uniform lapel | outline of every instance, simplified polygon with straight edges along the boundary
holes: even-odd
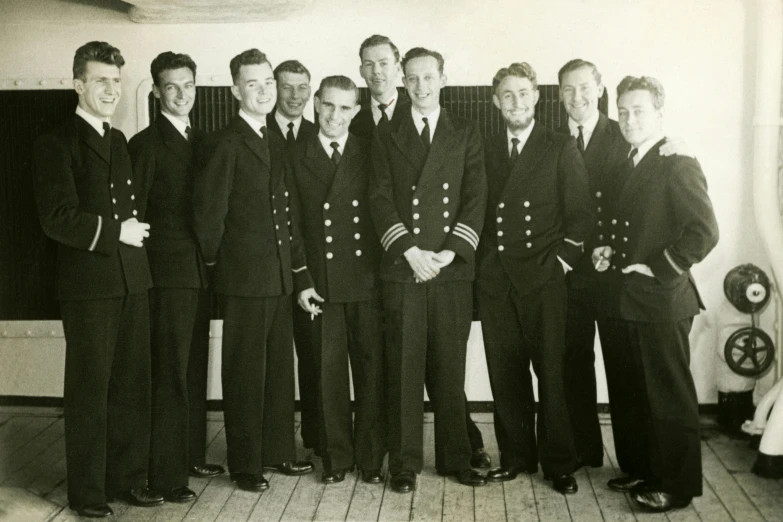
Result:
[[[82,118],[78,116],[74,116],[78,133],[81,139],[102,159],[108,164],[110,163],[111,153],[110,148],[106,146],[106,143],[94,128]]]
[[[166,147],[183,160],[188,165],[191,160],[191,147],[189,143],[179,132],[169,120],[165,116],[160,115],[155,123],[160,133],[160,135]]]
[[[462,132],[455,128],[447,110],[442,109],[438,119],[430,150],[416,186],[424,188],[428,186],[435,178],[440,167],[444,161],[454,149],[461,136]]]
[[[280,137],[285,140],[285,136],[282,131],[277,122],[275,115],[277,109],[275,108],[272,112],[267,115],[266,119],[266,123],[267,127],[271,133],[276,133]]]
[[[636,167],[632,169],[620,192],[617,202],[618,213],[633,205],[635,199],[645,185],[654,178],[655,173],[657,172],[662,159],[659,154],[660,147],[664,142],[663,138],[647,152]]]
[[[353,136],[349,135],[343,155],[337,167],[330,189],[328,196],[329,199],[336,197],[351,186],[354,179],[360,171],[362,157],[357,139]]]
[[[417,171],[421,172],[427,159],[427,153],[421,141],[412,117],[409,110],[406,113],[399,116],[399,124],[394,126],[397,128],[391,131],[391,137],[397,147],[400,151]],[[399,107],[394,110],[396,116]]]
[[[545,131],[541,123],[536,122],[515,164],[511,168],[509,176],[504,188],[503,193],[508,193],[516,188],[522,181],[526,179],[539,163],[552,144],[546,137]]]
[[[321,144],[317,132],[308,137],[306,144],[305,155],[302,160],[302,162],[308,172],[321,183],[330,188],[334,175],[335,167]]]
[[[258,135],[243,118],[236,116],[230,125],[234,131],[241,135],[247,147],[265,164],[267,168],[271,169],[271,162],[269,152],[269,148],[265,146],[262,139]],[[269,132],[269,142],[274,134]]]

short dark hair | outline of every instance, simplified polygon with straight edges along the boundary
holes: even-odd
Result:
[[[341,75],[334,75],[323,78],[314,96],[320,99],[323,92],[328,88],[334,88],[346,91],[354,92],[357,104],[359,101],[359,90],[356,84],[348,77]]]
[[[591,62],[581,59],[574,59],[569,61],[564,65],[561,68],[558,73],[558,80],[560,85],[562,86],[563,76],[568,73],[584,67],[589,68],[594,77],[597,85],[601,85],[602,81],[602,77],[596,66]]]
[[[309,71],[302,63],[297,60],[287,60],[280,63],[274,70],[274,74],[275,80],[279,80],[279,75],[284,72],[296,74],[305,74],[308,79],[308,83],[311,79],[311,75]]]
[[[443,57],[439,52],[421,47],[416,47],[411,49],[407,52],[402,60],[403,74],[405,71],[405,66],[410,60],[421,57],[431,57],[435,58],[438,64],[439,73],[443,74],[445,61]]]
[[[395,62],[399,63],[401,58],[399,50],[395,44],[386,36],[375,34],[364,40],[360,46],[359,52],[360,60],[363,60],[363,52],[366,48],[384,45],[388,45],[391,49],[395,58]]]
[[[651,93],[652,102],[655,109],[659,110],[664,107],[665,99],[665,91],[663,86],[656,78],[647,76],[637,77],[627,76],[618,84],[617,91],[617,96],[618,102],[621,95],[627,92],[635,90],[645,90]]]
[[[91,61],[98,62],[110,65],[114,65],[120,68],[125,65],[125,61],[121,54],[120,50],[106,42],[96,41],[92,41],[83,45],[76,50],[74,57],[72,69],[74,79],[78,79],[85,80],[84,76],[86,71],[87,63]]]
[[[153,80],[156,86],[160,87],[160,77],[161,73],[167,70],[171,70],[183,68],[188,68],[192,73],[195,81],[197,67],[195,63],[189,55],[174,53],[169,50],[158,55],[151,63],[150,69]]]
[[[264,53],[255,48],[253,48],[240,53],[230,60],[230,69],[232,77],[232,80],[235,84],[239,75],[241,67],[247,65],[261,65],[265,63],[269,65],[271,69],[273,67]]]
[[[492,81],[493,91],[496,91],[501,82],[508,76],[512,76],[529,79],[534,89],[538,90],[537,76],[535,70],[526,62],[519,63],[517,62],[498,70]]]

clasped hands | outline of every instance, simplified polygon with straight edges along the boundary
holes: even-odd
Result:
[[[611,246],[602,246],[594,249],[592,253],[592,260],[594,268],[599,272],[605,272],[610,266],[613,253]],[[655,277],[654,274],[649,266],[645,264],[637,263],[628,266],[622,269],[623,274],[627,274],[632,272],[636,272],[649,277]]]
[[[443,250],[437,253],[429,250],[423,250],[415,246],[408,249],[404,254],[406,259],[414,273],[414,278],[417,283],[425,282],[434,279],[439,273],[441,269],[451,264],[456,254],[451,250]]]
[[[139,222],[135,217],[126,220],[121,223],[121,227],[119,241],[125,244],[136,247],[142,247],[144,239],[149,237],[150,224]]]

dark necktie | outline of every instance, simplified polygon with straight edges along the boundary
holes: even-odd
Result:
[[[520,142],[518,138],[512,138],[511,143],[512,145],[510,155],[510,162],[512,166],[515,164],[519,157],[518,145]]]
[[[388,105],[386,104],[380,104],[379,103],[378,108],[381,112],[381,117],[379,121],[379,124],[384,123],[388,123],[389,119],[385,111],[388,107]]]
[[[577,144],[578,148],[581,153],[584,153],[585,149],[584,137],[583,132],[583,127],[582,125],[578,125],[578,129]]]
[[[638,148],[633,148],[630,152],[628,156],[628,169],[631,170],[635,167],[634,160],[634,159],[638,152]]]
[[[294,123],[293,122],[289,122],[287,126],[288,130],[286,136],[286,141],[288,146],[293,146],[295,142],[296,139],[293,131],[294,127]]]
[[[187,126],[185,130],[185,133],[186,139],[189,143],[192,139],[192,130],[190,126]]]
[[[109,159],[111,156],[111,125],[107,122],[103,122],[102,126],[104,131],[103,138],[103,143],[105,148],[106,154],[107,152]]]
[[[431,143],[430,138],[430,128],[428,122],[428,117],[424,117],[422,120],[424,124],[421,134],[421,140],[428,153],[430,148]]]
[[[333,149],[333,152],[331,156],[331,159],[335,166],[339,164],[341,157],[341,155],[338,149],[339,149],[339,143],[337,142],[331,142],[330,145]]]
[[[266,128],[265,126],[261,126],[259,130],[260,136],[262,140],[266,141]]]

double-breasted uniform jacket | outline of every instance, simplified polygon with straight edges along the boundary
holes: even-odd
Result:
[[[373,117],[370,100],[361,109],[353,119],[350,126],[350,132],[362,140],[371,141],[377,128]],[[411,104],[406,95],[398,93],[397,102],[389,122],[394,122],[403,117],[410,112]]]
[[[582,157],[573,138],[550,130],[537,121],[515,164],[511,167],[506,134],[491,138],[486,144],[486,159],[489,194],[486,210],[486,221],[479,248],[477,275],[477,287],[490,295],[505,296],[513,285],[520,295],[529,293],[551,279],[562,268],[557,257],[574,267],[583,253],[583,246],[593,227],[592,203],[588,191],[588,178]]]
[[[606,273],[597,272],[592,264],[591,255],[593,249],[606,241],[606,232],[617,196],[622,183],[620,176],[631,147],[622,136],[618,123],[599,112],[598,121],[582,157],[588,173],[589,190],[595,219],[593,232],[585,243],[584,251],[587,255],[580,256],[568,278],[569,286],[575,288],[593,287],[606,280]],[[567,124],[558,129],[562,134],[570,135],[570,130]]]
[[[628,176],[617,197],[614,211],[606,227],[607,243],[614,248],[608,275],[612,290],[606,293],[618,299],[613,317],[639,322],[674,322],[696,315],[704,307],[689,269],[692,265],[701,261],[717,244],[719,233],[712,205],[707,192],[706,179],[696,159],[675,155],[663,158],[659,153],[663,139],[648,151]],[[621,269],[637,263],[649,265],[655,277],[651,277],[634,272],[623,274]]]
[[[146,222],[150,224],[150,237],[144,242],[147,248],[154,286],[174,288],[205,288],[207,281],[206,272],[193,228],[193,212],[192,201],[195,166],[203,135],[192,128],[189,143],[165,116],[160,115],[153,123],[130,140],[128,147],[133,163],[134,171],[145,188],[146,197],[143,202]]]
[[[317,134],[312,134],[297,147],[293,167],[302,214],[302,228],[306,249],[308,271],[314,281],[316,291],[328,302],[340,303],[364,301],[372,298],[378,284],[378,268],[381,256],[381,248],[373,226],[367,195],[367,190],[371,169],[369,149],[355,136],[349,134],[339,166],[335,166],[321,144]],[[297,292],[307,289],[308,282],[305,278],[295,277]]]
[[[303,142],[308,136],[317,132],[316,125],[303,117],[296,138],[296,143],[299,144]],[[276,134],[284,141],[286,141],[286,136],[288,129],[283,130],[279,126],[275,116],[276,109],[266,116],[267,127],[271,132]]]
[[[402,254],[413,246],[432,251],[451,250],[456,254],[454,261],[438,274],[438,281],[472,281],[475,276],[475,254],[484,221],[487,188],[483,157],[482,143],[476,122],[455,116],[445,109],[441,110],[428,155],[421,141],[410,111],[396,106],[395,117],[391,122],[376,129],[372,144],[373,175],[370,187],[370,202],[374,224],[384,250],[380,267],[381,278],[386,281],[401,282],[414,282],[413,272]]]
[[[34,168],[35,193],[40,222],[46,235],[57,242],[57,297],[61,300],[98,299],[145,293],[152,285],[145,247],[133,247],[119,242],[121,222],[134,217],[142,221],[143,215],[138,194],[141,188],[134,176],[124,137],[121,131],[111,128],[110,139],[105,139],[81,117],[73,115],[52,131],[39,138],[35,145]]]
[[[288,295],[293,291],[293,271],[306,271],[304,250],[296,221],[296,198],[287,176],[287,155],[284,142],[276,133],[268,132],[266,148],[258,135],[241,117],[236,116],[213,142],[213,149],[195,185],[194,206],[194,226],[204,260],[207,264],[216,263],[215,286],[216,292],[226,295],[252,297],[266,297]]]

